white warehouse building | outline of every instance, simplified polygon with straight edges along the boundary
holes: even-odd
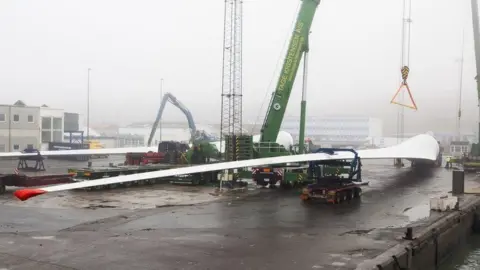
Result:
[[[383,124],[381,119],[369,117],[357,116],[323,116],[319,117],[307,117],[306,121],[305,134],[306,138],[310,138],[314,143],[327,146],[356,146],[363,145],[368,139],[375,138],[379,138],[383,136]],[[282,124],[282,130],[291,133],[295,140],[298,140],[300,123],[300,116],[286,116]]]
[[[4,152],[21,151],[30,147],[38,149],[42,147],[42,143],[46,143],[54,141],[62,141],[63,137],[64,113],[62,109],[53,109],[46,106],[27,106],[23,101],[19,100],[14,105],[0,105],[0,152]]]

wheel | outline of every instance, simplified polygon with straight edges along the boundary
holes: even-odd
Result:
[[[339,192],[340,193],[336,193],[335,196],[335,204],[340,204],[341,202],[342,197],[340,196],[343,195]]]
[[[0,195],[5,193],[6,189],[5,185],[2,183],[0,183]]]
[[[353,194],[354,192],[353,196],[354,198],[358,198],[360,197],[362,192],[360,188],[355,188]]]
[[[192,176],[192,184],[195,185],[199,185],[200,181],[201,181],[201,177],[199,175],[195,174],[193,175]]]
[[[289,189],[293,188],[293,185],[289,182],[283,182],[283,180],[280,184],[280,187],[284,189]]]

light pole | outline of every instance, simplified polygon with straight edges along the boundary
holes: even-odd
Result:
[[[163,93],[163,78],[161,78],[160,85],[160,107],[162,103]],[[162,119],[160,119],[159,124],[159,143],[161,142],[162,138]]]
[[[90,120],[90,74],[91,68],[88,68],[87,77],[87,140],[91,139],[89,138]]]
[[[459,71],[459,88],[458,103],[458,107],[456,129],[458,140],[461,141],[461,124],[462,104],[462,99],[463,79],[464,58],[464,31],[462,34],[462,45],[461,58],[456,61],[459,62],[460,66]]]

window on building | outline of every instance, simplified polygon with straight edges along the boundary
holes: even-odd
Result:
[[[33,147],[34,149],[33,144],[27,144],[27,149],[33,149]]]
[[[63,133],[60,131],[54,131],[53,134],[53,141],[56,142],[62,142],[63,138]]]
[[[4,113],[0,113],[0,122],[5,122],[6,117]]]
[[[42,129],[47,129],[47,130],[51,129],[51,118],[49,117],[42,117]]]
[[[57,117],[53,118],[53,129],[57,130],[61,130],[62,128],[63,123],[63,119],[62,118],[58,118]]]
[[[13,147],[14,150],[19,150],[19,148],[20,148],[18,144],[14,144]]]
[[[41,137],[42,142],[46,143],[47,142],[51,142],[52,138],[51,139],[52,134],[51,136],[52,133],[49,131],[42,131],[41,134],[42,139]]]
[[[34,121],[33,115],[28,115],[27,120],[29,123],[33,123]]]
[[[13,122],[19,122],[20,117],[19,116],[18,114],[14,114],[13,117]]]
[[[0,152],[6,152],[6,148],[5,144],[0,144]]]

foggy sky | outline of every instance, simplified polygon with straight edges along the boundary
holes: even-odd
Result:
[[[110,0],[63,1],[59,0],[0,0],[0,88],[2,92],[2,103],[13,103],[20,98],[30,105],[45,104],[72,112],[86,113],[87,68],[91,68],[91,122],[112,122],[124,124],[135,121],[153,121],[160,102],[160,78],[164,79],[164,91],[169,91],[190,108],[197,122],[220,122],[220,102],[222,67],[223,19],[224,1]],[[395,129],[398,107],[389,103],[400,82],[402,0],[322,0],[311,29],[307,112],[310,116],[341,113],[367,115],[382,118],[387,129]],[[465,32],[462,130],[475,131],[478,116],[470,0],[425,0],[412,2],[411,50],[409,83],[419,109],[417,112],[406,110],[405,132],[421,132],[427,130],[454,130],[459,83],[459,59],[462,52],[462,32]],[[263,103],[268,103],[268,98],[274,89],[300,0],[244,0],[243,60],[244,74],[244,121],[255,121]],[[299,115],[301,76],[298,76],[286,114]],[[184,116],[175,108],[168,106],[163,119],[184,121]],[[264,116],[265,108],[260,113],[260,124]]]

